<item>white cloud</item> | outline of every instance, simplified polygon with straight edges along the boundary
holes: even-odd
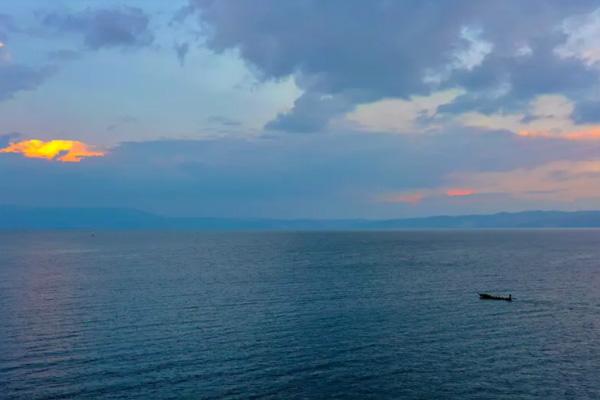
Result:
[[[523,44],[516,48],[515,55],[519,57],[525,57],[529,56],[533,54],[533,49],[527,44]]]
[[[600,36],[600,8],[589,14],[571,17],[566,19],[562,24],[561,29],[566,36],[566,41],[555,49],[556,54],[563,58],[575,58],[580,60],[588,66],[597,65],[600,61],[600,43],[598,39]]]
[[[449,79],[453,71],[460,70],[464,70],[471,71],[482,63],[485,59],[492,51],[494,47],[492,43],[482,38],[483,31],[481,29],[468,26],[463,26],[460,31],[459,42],[455,49],[450,55],[450,62],[441,68],[436,69],[432,68],[426,69],[422,80],[427,84],[435,86]]]
[[[574,140],[587,139],[600,139],[600,125],[588,124],[578,124],[573,121],[572,116],[574,109],[574,103],[563,95],[543,95],[535,98],[529,105],[528,112],[503,114],[504,113],[486,114],[475,112],[471,112],[463,114],[457,118],[459,123],[469,127],[491,130],[507,130],[522,136],[539,137],[550,137]]]
[[[352,112],[346,115],[345,122],[367,131],[398,133],[410,133],[427,129],[435,129],[435,124],[430,124],[425,128],[418,125],[419,118],[424,117],[430,118],[435,116],[439,107],[445,104],[451,103],[455,98],[465,92],[460,89],[452,89],[433,93],[428,96],[413,96],[409,100],[395,99],[387,99],[367,104],[360,105]]]
[[[483,39],[482,38],[482,30],[475,28],[466,26],[461,29],[460,37],[467,43],[465,47],[455,52],[454,56],[453,69],[464,69],[470,71],[481,64],[487,55],[491,53],[493,49],[493,44]]]

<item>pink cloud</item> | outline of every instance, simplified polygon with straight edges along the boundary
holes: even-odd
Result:
[[[446,191],[446,195],[450,197],[461,197],[470,196],[476,194],[476,192],[474,189],[464,188],[451,188]]]

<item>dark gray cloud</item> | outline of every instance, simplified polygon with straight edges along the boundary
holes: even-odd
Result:
[[[11,99],[17,92],[34,90],[39,86],[50,76],[57,70],[53,67],[43,67],[38,69],[18,64],[0,64],[0,101]]]
[[[531,49],[532,53],[526,56],[516,56],[512,54],[491,53],[483,62],[480,67],[470,71],[458,71],[453,74],[450,82],[468,89],[467,93],[457,99],[453,103],[440,107],[440,111],[455,113],[469,111],[478,111],[486,113],[497,111],[514,111],[527,105],[533,97],[546,94],[561,94],[571,98],[577,99],[582,92],[588,91],[598,80],[598,71],[589,68],[578,60],[571,58],[558,58],[554,50],[560,41],[558,35],[550,35],[542,39],[532,39],[528,45]],[[502,86],[506,85],[505,93],[494,95]]]
[[[538,94],[559,93],[567,95],[584,90],[597,80],[597,74],[578,60],[558,57],[554,49],[565,41],[565,33],[559,29],[565,18],[580,13],[587,13],[600,6],[596,0],[576,0],[567,2],[560,0],[510,0],[499,2],[408,0],[404,1],[372,0],[307,0],[291,1],[267,0],[258,2],[247,0],[190,0],[189,5],[199,16],[205,29],[208,45],[217,52],[236,47],[244,59],[256,67],[264,79],[277,79],[293,75],[305,94],[290,113],[282,115],[268,124],[268,128],[292,131],[318,131],[331,117],[358,103],[390,97],[404,98],[449,87],[461,86],[468,90],[469,95],[459,99],[457,106],[445,108],[447,112],[463,111],[467,107],[494,109],[516,107],[527,102]]]
[[[0,147],[4,147],[11,143],[13,141],[18,139],[21,135],[18,133],[9,133],[7,134],[0,134]]]
[[[189,51],[189,43],[185,42],[184,43],[176,44],[174,47],[178,60],[182,67],[185,63],[186,58]]]
[[[310,91],[300,96],[295,102],[292,111],[279,114],[275,119],[267,124],[265,128],[269,130],[280,130],[290,132],[312,132],[319,131],[327,122],[331,116],[350,110],[353,105],[351,99],[343,94],[330,95],[315,93]]]
[[[383,193],[444,185],[447,174],[457,171],[499,171],[545,163],[559,156],[584,159],[598,154],[600,144],[579,143],[548,140],[529,140],[506,133],[487,135],[477,132],[453,132],[446,135],[426,135],[418,138],[395,135],[371,135],[366,142],[363,134],[340,134],[277,136],[271,139],[221,139],[190,141],[170,140],[134,143],[125,143],[109,152],[106,158],[89,158],[78,164],[63,164],[25,158],[12,154],[0,155],[0,190],[3,202],[26,205],[134,207],[169,214],[216,216],[327,217],[394,216],[399,210],[393,206],[377,204],[373,198]],[[429,213],[443,212],[448,209],[430,209]]]
[[[576,106],[574,111],[573,118],[577,123],[600,123],[600,100],[591,100],[579,102]]]
[[[149,27],[150,18],[141,8],[125,7],[105,9],[93,9],[89,8],[83,11],[70,13],[62,12],[54,12],[43,15],[43,23],[62,32],[77,33],[82,35],[84,43],[87,47],[94,50],[111,47],[141,47],[153,44],[154,36]]]
[[[10,34],[20,31],[19,30],[14,20],[10,15],[4,14],[0,14],[0,102],[13,98],[18,92],[34,90],[56,71],[56,67],[48,66],[36,68],[12,62],[10,53],[6,52],[5,46]]]

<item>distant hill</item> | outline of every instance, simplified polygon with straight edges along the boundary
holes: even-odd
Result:
[[[15,206],[0,206],[0,230],[57,229],[170,229],[193,230],[383,230],[406,229],[466,229],[501,228],[600,228],[600,211],[563,212],[559,211],[531,211],[512,213],[501,213],[485,215],[437,216],[418,218],[377,220],[349,219],[316,220],[312,219],[246,219],[224,218],[174,218],[161,216],[133,209],[107,208],[31,208]]]
[[[160,227],[164,225],[165,219],[159,216],[131,209],[97,208],[33,208],[13,206],[0,206],[0,229],[85,229],[89,228],[98,229],[127,228],[145,228]]]

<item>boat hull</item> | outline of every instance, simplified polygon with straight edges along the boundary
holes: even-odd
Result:
[[[481,300],[493,300],[508,301],[512,301],[512,297],[511,296],[505,297],[479,293],[479,296]]]

